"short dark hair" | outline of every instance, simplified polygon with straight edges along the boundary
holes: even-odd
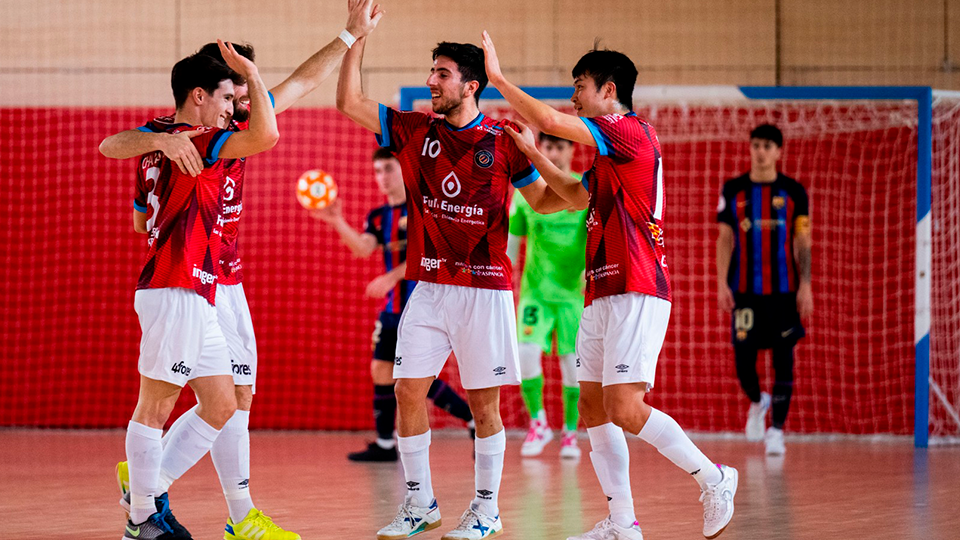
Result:
[[[477,81],[479,85],[474,95],[478,104],[480,96],[488,83],[484,62],[484,53],[482,49],[472,44],[466,43],[441,42],[432,51],[432,59],[435,60],[440,56],[448,57],[456,63],[463,82]]]
[[[574,143],[567,139],[549,134],[545,132],[541,131],[538,136],[538,141],[542,143],[545,142],[549,142],[556,143],[565,142],[571,145]]]
[[[783,136],[781,130],[774,125],[770,124],[762,124],[753,129],[750,133],[750,139],[757,139],[766,140],[774,143],[779,149],[783,144]]]
[[[372,156],[372,161],[387,160],[393,159],[397,159],[393,152],[386,148],[380,147],[375,150]]]
[[[213,94],[223,80],[231,80],[236,84],[242,84],[242,78],[223,63],[208,55],[194,54],[183,59],[176,63],[172,70],[171,77],[171,84],[175,100],[176,108],[180,109],[185,103],[191,91],[199,87],[209,94]]]
[[[593,79],[598,90],[608,82],[613,82],[616,88],[618,101],[629,110],[633,110],[633,102],[632,97],[638,76],[638,72],[633,62],[625,54],[610,50],[600,50],[595,48],[582,56],[573,69],[572,74],[574,79],[583,76],[587,76]]]
[[[213,57],[222,63],[225,63],[217,42],[212,42],[204,45],[197,52],[197,54],[202,54]],[[255,62],[255,53],[253,45],[248,43],[232,43],[235,50],[242,56],[248,59],[252,62]]]

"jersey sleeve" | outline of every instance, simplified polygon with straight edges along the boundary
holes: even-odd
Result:
[[[227,139],[235,132],[229,130],[219,129],[210,129],[204,133],[191,139],[207,166],[213,165],[219,158],[219,153]]]
[[[364,232],[373,235],[376,239],[379,246],[385,244],[382,232],[382,227],[379,226],[378,221],[380,218],[377,210],[370,211],[366,218],[366,226]]]
[[[148,213],[147,203],[148,191],[146,183],[145,169],[142,158],[137,163],[135,188],[134,193],[134,200],[133,205],[135,210],[142,213]]]
[[[803,186],[797,182],[791,196],[793,200],[793,213],[794,229],[797,234],[809,234],[811,229],[809,213],[809,201],[807,193]]]
[[[379,146],[398,152],[408,143],[414,130],[428,125],[430,121],[430,116],[420,112],[404,112],[379,104],[379,116],[381,131],[376,137]]]
[[[733,195],[728,182],[723,188],[718,202],[717,211],[717,223],[724,223],[735,229],[737,226],[732,208],[733,204]]]
[[[530,208],[528,204],[521,194],[515,192],[511,204],[509,226],[509,234],[516,236],[527,236],[528,227],[526,208]]]
[[[626,159],[634,159],[641,154],[644,146],[653,143],[656,139],[656,134],[651,127],[643,123],[618,114],[614,114],[593,118],[581,118],[595,142],[600,155]]]
[[[502,141],[507,144],[506,153],[509,162],[510,180],[513,187],[519,189],[530,185],[541,177],[540,173],[529,159],[516,145],[512,138],[504,133]],[[512,128],[519,132],[519,126],[508,124]]]

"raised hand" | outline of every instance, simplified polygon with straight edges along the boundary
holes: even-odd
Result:
[[[249,79],[258,74],[258,70],[255,64],[248,59],[239,54],[230,42],[225,43],[218,38],[217,42],[222,55],[227,65],[245,79]]]
[[[337,198],[326,207],[319,209],[310,210],[310,215],[314,218],[329,224],[333,224],[343,219],[341,202],[339,198]]]
[[[535,137],[533,132],[529,127],[522,123],[515,121],[514,123],[520,128],[519,132],[515,130],[509,125],[505,127],[505,130],[514,141],[519,149],[525,154],[529,156],[531,152],[538,152]]]
[[[360,39],[368,35],[375,29],[385,12],[379,4],[373,4],[373,0],[348,0],[348,10],[349,14],[346,26],[347,31],[356,39]]]
[[[493,42],[487,31],[483,31],[481,43],[484,53],[484,58],[485,68],[489,82],[496,86],[504,79],[495,47]]]

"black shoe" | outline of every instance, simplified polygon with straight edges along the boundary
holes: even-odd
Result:
[[[385,449],[375,442],[371,442],[368,446],[366,450],[348,454],[348,459],[352,461],[361,462],[394,462],[398,460],[398,453],[396,447]]]
[[[178,522],[172,513],[169,505],[168,494],[165,493],[155,498],[155,503],[159,514],[172,531],[171,540],[192,540],[192,536],[185,527]]]
[[[145,521],[139,524],[135,524],[128,519],[125,529],[123,539],[134,540],[172,540],[175,538],[172,531],[159,512],[153,514]]]

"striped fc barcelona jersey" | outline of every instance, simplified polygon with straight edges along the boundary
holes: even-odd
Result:
[[[793,254],[794,235],[797,228],[808,226],[809,206],[806,190],[795,180],[780,173],[773,183],[752,182],[748,173],[725,182],[719,202],[717,220],[730,226],[734,232],[734,249],[727,278],[730,288],[736,293],[760,295],[795,293],[798,285],[798,269]]]
[[[385,205],[372,210],[367,216],[365,232],[371,234],[376,237],[378,244],[382,249],[385,272],[389,272],[406,261],[407,249],[407,207],[405,202],[395,206]],[[401,313],[416,284],[417,283],[403,278],[387,295],[383,311],[397,314]]]

